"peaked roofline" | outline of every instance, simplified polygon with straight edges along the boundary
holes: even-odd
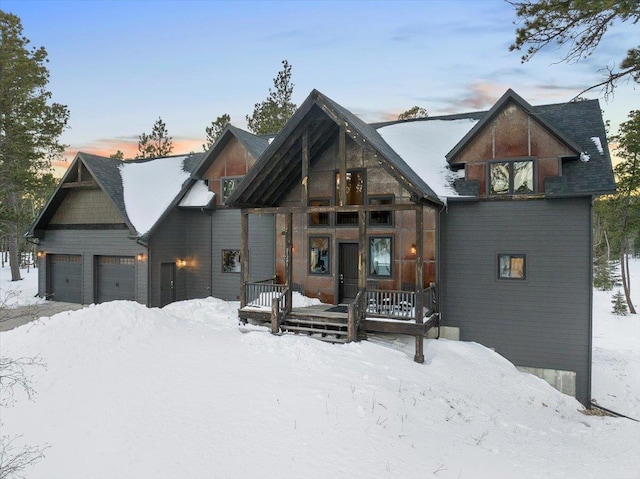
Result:
[[[230,205],[246,206],[238,200],[246,190],[248,185],[253,182],[272,157],[288,139],[295,129],[302,123],[309,112],[316,105],[332,120],[338,125],[345,128],[347,134],[356,142],[369,145],[379,153],[385,161],[387,171],[398,180],[402,182],[415,195],[438,205],[443,203],[425,181],[417,176],[406,163],[386,142],[373,126],[367,123],[316,89],[314,88],[263,153],[259,160],[235,189],[226,203]]]
[[[535,108],[512,89],[510,87],[493,106],[490,110],[488,110],[476,125],[444,156],[449,164],[461,151],[469,143],[481,132],[484,128],[504,107],[508,102],[512,101],[516,104],[530,116],[577,153],[582,151],[581,146],[563,132],[557,128],[543,117],[535,112]]]
[[[269,139],[263,136],[255,135],[247,131],[227,123],[223,131],[213,145],[208,149],[199,165],[194,170],[191,176],[196,179],[200,179],[226,146],[232,138],[236,138],[257,161],[269,144]]]
[[[59,197],[66,181],[76,170],[79,162],[87,169],[98,186],[109,199],[115,208],[120,214],[124,222],[132,233],[136,233],[136,230],[130,221],[125,211],[119,206],[101,180],[100,175],[96,173],[87,160],[89,156],[109,161],[119,162],[119,160],[81,152],[77,152],[76,155],[59,182],[54,191],[25,235],[27,237],[33,237],[37,228],[43,220],[50,209]]]

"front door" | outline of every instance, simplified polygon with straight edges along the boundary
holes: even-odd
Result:
[[[161,306],[162,307],[170,303],[174,302],[176,297],[175,292],[175,263],[161,263],[161,279],[160,284],[161,290],[160,294]]]
[[[355,299],[358,292],[358,243],[339,243],[338,274],[338,303],[351,302]]]

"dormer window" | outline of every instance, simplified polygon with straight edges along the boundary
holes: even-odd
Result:
[[[489,195],[507,195],[530,194],[534,193],[534,160],[515,160],[513,161],[507,161],[491,162],[489,165]]]
[[[232,193],[239,182],[241,178],[222,178],[222,200],[223,204],[229,197]]]

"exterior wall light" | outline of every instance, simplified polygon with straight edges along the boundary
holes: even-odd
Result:
[[[411,254],[415,255],[417,251],[416,246],[415,244],[412,244],[410,248],[410,250]]]
[[[37,253],[37,257],[40,258],[44,258],[46,255],[47,254],[43,251],[38,251]]]
[[[137,260],[140,261],[144,261],[146,259],[146,255],[143,253],[138,253],[137,256]]]
[[[177,267],[182,268],[182,267],[186,267],[187,263],[188,262],[184,259],[177,259],[176,262]]]

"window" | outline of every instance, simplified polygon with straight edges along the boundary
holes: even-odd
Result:
[[[495,162],[490,164],[489,171],[490,195],[521,194],[529,194],[534,193],[534,164],[533,160],[520,160],[516,161]]]
[[[327,275],[330,274],[330,236],[313,236],[309,238],[309,272],[313,274],[323,274]]]
[[[392,237],[369,237],[369,275],[375,277],[392,277]]]
[[[498,254],[498,275],[499,279],[518,279],[522,280],[526,279],[526,256],[522,254]]]
[[[393,226],[393,211],[369,211],[369,225],[376,225]],[[390,196],[369,197],[369,205],[388,205],[393,204],[393,196],[389,195]]]
[[[336,188],[336,204],[341,206],[352,205],[362,205],[364,197],[364,171],[360,170],[356,171],[351,171],[346,173],[346,205],[340,204],[340,181],[341,183],[340,173],[336,173],[336,178],[335,182]],[[339,225],[358,225],[358,212],[350,212],[348,213],[336,213],[336,223]]]
[[[241,178],[222,178],[222,202],[224,203],[229,197],[239,182]]]
[[[222,273],[241,273],[241,263],[240,252],[239,250],[223,249],[222,252]]]
[[[330,222],[330,217],[328,212],[323,212],[319,213],[309,213],[308,218],[308,223],[309,227],[316,227],[329,226]],[[313,207],[316,206],[330,206],[330,201],[327,199],[309,199],[309,206]]]

